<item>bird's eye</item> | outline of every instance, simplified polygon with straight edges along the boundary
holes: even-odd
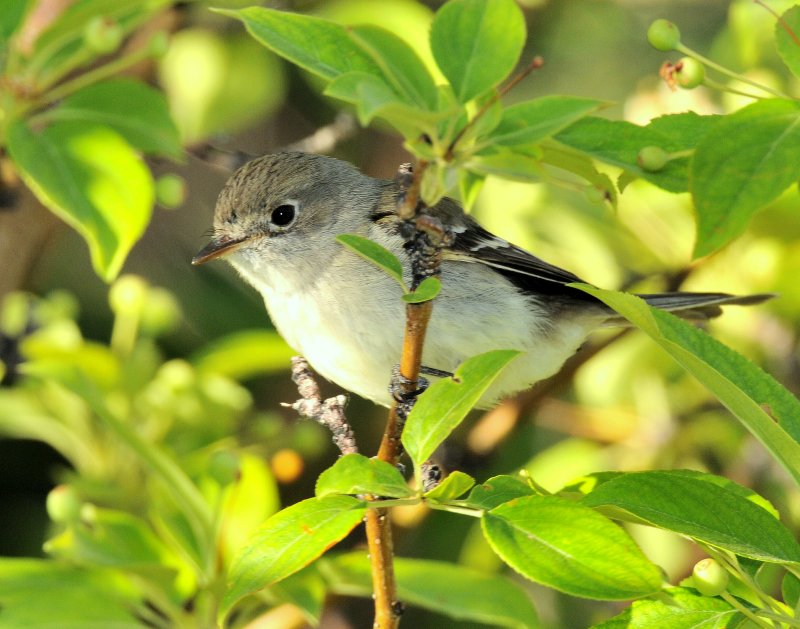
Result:
[[[270,215],[270,222],[279,227],[284,227],[290,224],[295,219],[296,213],[296,205],[287,203],[280,205],[273,209]]]

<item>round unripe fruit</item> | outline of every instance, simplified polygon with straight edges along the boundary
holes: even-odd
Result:
[[[665,52],[673,50],[680,44],[680,32],[677,26],[673,23],[665,19],[657,19],[649,27],[647,33],[648,42],[656,49]]]
[[[117,22],[110,18],[102,16],[95,16],[86,24],[83,34],[83,40],[87,47],[94,52],[101,55],[109,54],[117,49],[122,41],[123,35],[122,29]]]
[[[650,172],[657,172],[664,168],[669,160],[669,156],[665,150],[657,146],[648,146],[641,149],[637,155],[637,164],[643,169]]]
[[[146,282],[140,277],[133,275],[123,275],[111,287],[109,293],[109,302],[111,307],[115,314],[128,314],[140,312],[147,293],[148,287]]]
[[[159,204],[167,208],[172,209],[177,207],[184,203],[186,192],[186,186],[185,181],[181,176],[174,174],[166,174],[156,179],[156,196]]]
[[[686,89],[691,89],[703,84],[705,77],[705,68],[703,64],[690,57],[684,57],[675,64],[676,69],[675,76],[676,81],[679,86]]]
[[[78,494],[74,488],[68,485],[57,485],[48,495],[46,501],[46,505],[47,513],[52,521],[64,523],[73,522],[79,519],[82,505]]]
[[[718,562],[711,558],[707,558],[700,561],[694,566],[692,578],[695,589],[705,596],[717,596],[726,590],[728,585],[729,577],[728,573]]]

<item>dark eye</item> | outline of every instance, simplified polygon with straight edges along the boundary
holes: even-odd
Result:
[[[271,211],[270,220],[274,225],[281,227],[287,226],[294,220],[296,213],[296,209],[294,205],[290,204],[282,204]]]

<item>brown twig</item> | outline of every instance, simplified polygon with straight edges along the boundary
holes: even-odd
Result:
[[[283,404],[283,406],[292,408],[302,416],[314,420],[327,427],[332,432],[332,439],[343,455],[358,452],[354,434],[346,419],[344,411],[347,396],[341,395],[322,400],[319,387],[307,362],[303,357],[296,356],[291,358],[292,366],[292,377],[302,398],[291,404]]]

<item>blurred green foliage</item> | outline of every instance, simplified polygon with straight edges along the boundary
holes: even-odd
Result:
[[[167,99],[154,109],[171,112],[175,124],[151,116],[150,98],[163,98],[142,82],[106,80],[54,101],[56,108],[24,110],[9,131],[24,178],[69,221],[71,200],[59,201],[46,179],[55,172],[30,147],[67,152],[73,175],[106,178],[105,167],[117,155],[115,173],[136,174],[126,225],[118,230],[133,252],[124,266],[166,289],[129,276],[109,290],[94,274],[82,244],[64,232],[39,259],[27,287],[43,299],[15,293],[4,298],[2,312],[3,383],[0,393],[0,430],[7,439],[47,442],[66,462],[19,460],[22,441],[7,441],[2,473],[7,479],[18,466],[29,479],[43,465],[61,487],[49,498],[50,531],[17,525],[60,561],[4,560],[0,572],[0,597],[7,626],[30,626],[32,615],[50,608],[53,622],[117,622],[119,626],[207,626],[214,621],[223,571],[234,551],[268,514],[311,495],[314,473],[335,458],[324,434],[311,424],[292,424],[276,403],[297,397],[286,373],[289,350],[269,328],[262,306],[227,270],[191,271],[187,261],[201,243],[215,197],[226,175],[196,161],[165,166],[161,157],[179,155],[178,142],[196,144],[213,137],[218,145],[260,154],[287,145],[332,121],[336,110],[316,79],[278,60],[229,20],[208,11],[207,4],[84,2],[85,11],[55,43],[13,63],[45,95],[67,78],[116,62],[83,36],[91,17],[129,3],[148,18],[117,17],[125,38],[161,30],[160,16],[169,15],[176,30],[155,72]],[[629,184],[613,208],[571,179],[538,185],[511,183],[489,176],[474,202],[475,214],[487,228],[600,285],[655,292],[683,280],[682,289],[780,293],[780,299],[748,311],[731,310],[710,325],[714,336],[752,358],[795,393],[799,392],[800,232],[795,188],[770,201],[742,236],[714,255],[690,266],[695,226],[688,194],[667,194],[640,180]],[[440,453],[446,467],[461,469],[478,479],[526,468],[537,483],[554,492],[575,479],[604,470],[688,468],[726,475],[768,497],[794,534],[800,526],[800,500],[783,472],[709,394],[641,335],[628,334],[582,366],[570,382],[533,403],[513,402],[463,424]],[[645,125],[654,116],[691,110],[704,114],[725,114],[751,102],[739,96],[703,88],[672,93],[657,77],[658,65],[671,55],[650,50],[644,37],[650,20],[663,15],[680,25],[684,42],[744,75],[796,96],[798,83],[784,69],[774,43],[774,16],[748,0],[636,5],[605,0],[598,2],[525,2],[528,38],[524,55],[542,54],[547,64],[506,98],[508,102],[561,93],[620,103],[601,115]],[[409,507],[395,509],[398,555],[461,563],[489,574],[504,571],[472,519]],[[437,4],[395,0],[376,10],[372,1],[294,2],[298,11],[347,23],[368,23],[396,29],[431,70],[434,66],[425,36]],[[365,596],[363,567],[345,553],[320,566],[328,585],[316,571],[302,572],[261,595],[275,611],[288,601],[308,619],[320,618],[324,589]],[[543,626],[580,628],[609,618],[619,610],[607,602],[577,601],[515,577],[515,583],[534,599]],[[335,151],[377,176],[390,177],[407,155],[380,124],[340,142]],[[673,584],[689,574],[698,552],[680,536],[635,525],[628,529],[650,559],[664,568]],[[138,245],[153,203],[151,172],[179,171],[187,180],[188,197],[178,212],[156,214]],[[349,410],[364,451],[371,453],[383,412],[354,399]],[[763,568],[753,574],[765,590],[792,603],[792,578],[776,578]],[[109,278],[122,266],[122,258],[104,257],[104,235],[93,231],[96,266]],[[7,43],[29,3],[19,1],[1,13],[0,35]],[[442,618],[411,607],[403,622],[410,627],[441,627]],[[114,99],[125,99],[130,114],[115,120],[100,117]],[[120,206],[101,193],[87,201],[100,217]],[[346,611],[355,627],[370,622],[367,604]],[[243,624],[264,608],[247,601],[236,621]],[[651,615],[665,612],[656,601],[642,601],[633,607]],[[130,133],[125,121],[149,120],[144,137]],[[403,598],[424,609],[426,592],[408,592]],[[598,173],[613,181],[622,171],[606,164]],[[24,511],[3,508],[3,519],[23,518]],[[680,592],[687,606],[700,604],[689,589]],[[783,0],[768,3],[779,13],[794,3]],[[233,1],[212,3],[230,9],[253,3]],[[729,606],[703,610],[729,618]],[[31,547],[12,538],[3,547]],[[104,600],[99,618],[93,601]]]

